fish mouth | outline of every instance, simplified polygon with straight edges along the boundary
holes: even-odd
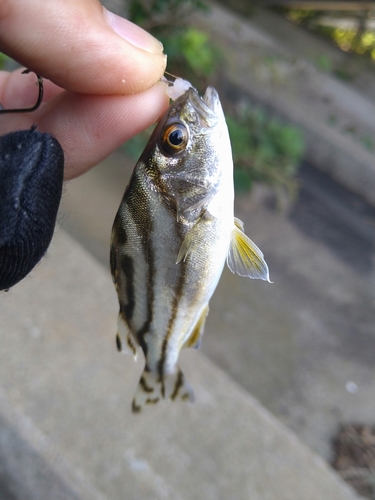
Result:
[[[204,103],[216,114],[218,107],[220,110],[221,106],[220,101],[218,93],[214,87],[210,86],[206,89],[203,99]]]
[[[210,115],[215,117],[216,121],[220,121],[225,120],[223,111],[218,92],[217,92],[215,88],[209,85],[206,90],[204,95],[201,99]]]
[[[186,95],[186,97],[200,118],[207,127],[215,126],[223,113],[218,93],[213,87],[209,86],[206,90],[203,97],[199,96],[197,90],[191,87]]]

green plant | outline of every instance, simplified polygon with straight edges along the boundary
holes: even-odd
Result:
[[[208,8],[202,0],[158,0],[148,1],[131,0],[128,7],[129,19],[149,31],[163,43],[165,52],[168,56],[168,71],[174,74],[180,75],[189,80],[198,87],[199,82],[212,75],[217,68],[221,58],[220,52],[214,47],[206,33],[198,29],[188,26],[185,21],[189,19],[191,13],[196,12],[204,13]]]
[[[268,117],[264,110],[247,105],[240,112],[233,116],[227,116],[227,121],[232,144],[235,173],[235,186],[237,190],[248,190],[256,182],[264,183],[273,187],[276,191],[282,189],[286,191],[290,197],[294,197],[297,190],[297,182],[294,177],[303,156],[304,150],[304,138],[298,129],[275,118]]]
[[[9,57],[6,55],[0,52],[0,69],[3,69],[7,60],[9,60]]]
[[[361,141],[363,145],[368,151],[373,152],[375,151],[375,143],[373,137],[367,136],[362,136],[361,139]]]
[[[151,135],[153,127],[149,127],[130,139],[125,143],[123,144],[123,148],[126,153],[133,161],[137,161],[139,158],[147,143],[147,142]]]
[[[315,63],[318,68],[323,71],[328,72],[332,72],[333,68],[332,62],[330,57],[324,54],[320,54],[319,56],[315,58]]]
[[[152,31],[156,30],[160,31],[164,29],[176,28],[182,24],[181,21],[187,15],[195,10],[205,11],[208,8],[204,1],[200,0],[130,0],[127,4],[128,16],[130,20],[147,30]]]
[[[344,18],[351,21],[352,27],[338,26],[336,22],[331,25],[323,24],[321,20],[323,12],[327,15],[330,11],[324,11],[281,8],[281,11],[287,18],[296,23],[306,27],[333,41],[333,43],[345,52],[351,52],[369,58],[373,61],[375,60],[375,30],[367,25],[367,21],[371,17],[359,9],[356,11],[332,11],[331,18]],[[345,70],[343,74],[340,70],[338,77],[342,76],[347,79],[348,74]],[[322,69],[330,71],[333,68],[327,68],[323,67]],[[322,61],[317,61],[318,66]]]
[[[177,71],[184,69],[185,74],[187,69],[196,79],[204,78],[212,75],[216,68],[220,57],[219,51],[213,47],[207,34],[194,28],[188,27],[183,29],[180,33],[170,36],[160,37],[169,59],[171,68],[175,67]]]

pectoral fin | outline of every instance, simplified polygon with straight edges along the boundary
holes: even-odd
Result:
[[[231,236],[230,246],[227,258],[227,265],[231,271],[245,277],[249,277],[255,279],[261,279],[270,282],[269,275],[269,271],[262,252],[245,234],[243,224],[239,219],[235,218],[234,221],[234,227]]]
[[[208,223],[214,219],[212,217],[205,209],[194,225],[187,233],[183,241],[177,257],[176,264],[182,261],[185,261],[189,254],[193,253],[200,243],[201,239],[202,229],[202,224]]]
[[[183,241],[177,257],[176,264],[180,263],[181,261],[185,261],[189,254],[193,252],[199,241],[196,234],[196,229],[197,225],[195,225],[186,235]]]

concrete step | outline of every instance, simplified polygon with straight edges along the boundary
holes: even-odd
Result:
[[[322,460],[305,446],[256,400],[198,351],[185,350],[181,364],[196,393],[196,404],[163,403],[138,416],[131,415],[130,403],[143,366],[142,360],[135,365],[132,359],[116,352],[114,338],[116,327],[117,301],[109,273],[85,250],[61,229],[55,236],[48,255],[29,278],[1,297],[0,326],[2,345],[0,352],[0,461],[3,475],[14,498],[22,500],[99,499],[190,499],[315,500],[323,498],[349,500],[357,497]]]

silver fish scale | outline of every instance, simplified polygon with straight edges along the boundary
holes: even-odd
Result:
[[[157,191],[149,191],[149,182],[145,180],[145,166],[139,163],[115,221],[112,248],[113,272],[118,290],[123,318],[139,344],[145,352],[147,368],[151,371],[155,370],[164,371],[174,367],[180,349],[194,327],[201,311],[205,306],[220,276],[224,262],[222,258],[220,265],[212,266],[212,262],[206,258],[215,242],[215,238],[202,239],[198,251],[184,261],[176,264],[178,253],[185,236],[194,223],[184,221],[176,222],[176,213]],[[215,225],[213,220],[210,224],[215,235]],[[162,369],[161,362],[165,364]]]

